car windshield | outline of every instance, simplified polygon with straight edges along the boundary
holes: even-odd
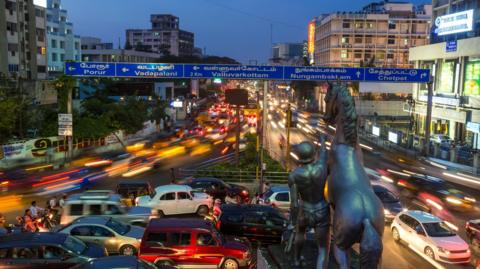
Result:
[[[155,197],[156,193],[156,191],[154,190],[152,190],[149,196],[150,196],[151,200],[152,199]]]
[[[397,202],[400,200],[394,195],[394,194],[388,191],[379,191],[381,192],[376,192],[377,195],[382,202],[390,203]]]
[[[130,226],[119,222],[112,219],[110,219],[106,224],[106,226],[110,228],[116,232],[117,233],[123,235],[127,233],[130,229]]]
[[[64,244],[65,247],[69,250],[77,254],[82,254],[87,248],[86,244],[84,243],[80,240],[72,236],[68,236],[65,241]]]
[[[223,246],[224,242],[224,238],[220,232],[215,228],[217,227],[212,227],[213,229],[212,228],[213,233],[218,240],[220,240],[220,241]]]
[[[436,222],[434,223],[423,223],[423,225],[428,235],[432,237],[446,237],[455,236],[456,234],[450,230],[450,228],[443,222]]]
[[[271,190],[270,190],[266,192],[263,196],[264,199],[266,199],[270,197],[274,192]]]

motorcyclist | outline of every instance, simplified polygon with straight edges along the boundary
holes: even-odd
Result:
[[[213,213],[214,217],[218,220],[218,219],[220,216],[222,212],[221,209],[222,201],[219,199],[215,199],[213,209]]]
[[[235,193],[230,192],[228,193],[227,194],[225,198],[225,203],[228,204],[238,204],[239,202],[237,198],[239,197],[234,194]]]
[[[26,209],[25,212],[25,213],[22,219],[23,223],[23,227],[25,231],[30,232],[35,232],[37,231],[37,227],[34,222],[34,218],[32,217],[30,209]]]

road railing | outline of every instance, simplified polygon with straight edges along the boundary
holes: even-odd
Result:
[[[203,169],[179,169],[178,171],[180,178],[197,177],[195,178],[204,177],[211,177],[221,179],[226,182],[235,183],[253,183],[257,182],[260,175],[257,171],[245,170],[235,170],[227,171],[223,170]],[[288,184],[288,172],[277,172],[263,171],[263,180],[275,184]]]

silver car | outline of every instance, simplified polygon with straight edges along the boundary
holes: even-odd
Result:
[[[129,256],[137,254],[140,246],[142,236],[143,236],[145,229],[141,227],[134,226],[120,222],[110,217],[90,216],[77,219],[69,225],[58,231],[60,233],[68,234],[76,237],[85,242],[97,243],[105,247],[109,255],[113,254],[117,254]]]
[[[264,204],[271,205],[278,208],[284,212],[288,212],[290,209],[290,191],[289,187],[285,186],[274,186],[268,191],[263,195],[261,202]]]
[[[121,196],[110,191],[102,191],[92,190],[86,192],[69,196],[65,203],[61,217],[61,224],[66,225],[83,216],[107,216],[123,222],[135,225],[144,226],[148,223],[151,218],[157,217],[157,212],[147,207],[135,206],[131,207],[127,207],[122,204]]]

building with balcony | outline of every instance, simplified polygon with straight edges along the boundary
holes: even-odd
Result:
[[[475,149],[480,148],[479,134],[480,130],[480,27],[479,23],[480,11],[480,2],[473,0],[433,0],[432,36],[432,44],[413,48],[410,49],[410,61],[416,67],[430,69],[432,74],[433,90],[432,122],[430,128],[431,134],[444,134],[456,141],[465,142]],[[416,131],[420,135],[425,135],[428,91],[426,85],[415,85],[413,92],[414,104],[413,109],[410,104],[405,104],[406,108],[414,111],[418,127]]]
[[[141,63],[145,63],[156,62],[161,56],[161,54],[154,52],[137,51],[132,49],[115,49],[112,43],[106,43],[102,42],[100,38],[90,37],[81,37],[81,49],[82,61],[99,62],[122,62]]]
[[[74,35],[73,24],[68,21],[68,14],[66,10],[61,8],[61,0],[47,0],[47,40],[48,38],[47,48],[48,70],[50,74],[59,73],[63,73],[64,69],[65,61],[79,61],[81,58],[81,41],[79,36]]]
[[[362,62],[369,62],[373,59],[376,67],[396,67],[401,68],[412,67],[408,57],[409,48],[428,44],[431,21],[431,5],[424,5],[417,7],[410,3],[382,1],[369,4],[357,12],[337,12],[320,16],[312,20],[314,31],[314,37],[310,39],[313,47],[310,51],[311,62],[315,65],[322,66],[360,66]]]
[[[163,55],[186,56],[191,56],[195,54],[194,38],[194,34],[180,29],[179,24],[179,18],[175,16],[167,14],[155,14],[151,16],[151,29],[130,29],[126,30],[127,49],[132,48],[139,51],[143,51],[159,53]]]
[[[4,76],[15,78],[21,78],[28,81],[35,81],[39,79],[45,79],[47,75],[47,60],[46,55],[47,51],[46,36],[46,6],[36,5],[37,1],[17,0],[0,0],[0,74]]]

